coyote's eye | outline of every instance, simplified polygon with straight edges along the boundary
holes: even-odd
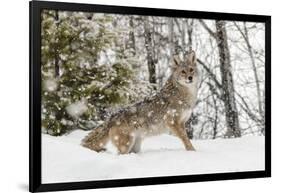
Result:
[[[189,71],[192,72],[194,71],[191,67]]]
[[[186,71],[184,70],[181,71],[182,74],[186,74]]]

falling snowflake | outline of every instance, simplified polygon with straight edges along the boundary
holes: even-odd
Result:
[[[105,96],[104,95],[100,95],[99,98],[101,101]]]
[[[152,115],[153,111],[148,112],[148,115],[146,116],[151,117]]]
[[[44,81],[44,85],[46,90],[52,92],[56,90],[58,86],[56,79],[48,79]]]

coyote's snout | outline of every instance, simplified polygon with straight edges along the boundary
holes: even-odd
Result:
[[[120,111],[112,116],[102,125],[91,132],[83,139],[82,144],[85,147],[98,152],[105,150],[106,145],[109,140],[116,146],[120,154],[124,154],[132,152],[139,152],[141,147],[141,143],[144,138],[148,136],[158,135],[171,130],[183,143],[187,151],[188,150],[195,150],[187,135],[185,128],[185,123],[190,117],[196,102],[197,97],[198,71],[196,64],[196,57],[194,51],[190,51],[187,55],[185,60],[181,61],[176,55],[173,61],[172,73],[163,88],[155,95]]]

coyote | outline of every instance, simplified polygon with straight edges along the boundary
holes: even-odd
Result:
[[[190,117],[196,102],[197,96],[199,74],[197,69],[195,52],[192,50],[188,52],[185,60],[182,62],[178,56],[173,57],[172,73],[163,87],[157,94],[133,105],[121,110],[112,116],[100,126],[94,129],[82,140],[82,146],[98,152],[106,150],[106,144],[110,140],[117,149],[119,154],[136,153],[140,151],[142,140],[148,136],[158,135],[170,131],[177,136],[183,143],[186,150],[195,150],[187,135],[185,128],[185,123]]]

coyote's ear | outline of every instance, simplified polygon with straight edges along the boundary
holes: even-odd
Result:
[[[196,65],[197,58],[196,57],[195,51],[192,50],[188,52],[187,57],[187,63],[191,65]]]
[[[176,68],[180,66],[180,59],[179,55],[174,55],[173,58],[173,68]]]

